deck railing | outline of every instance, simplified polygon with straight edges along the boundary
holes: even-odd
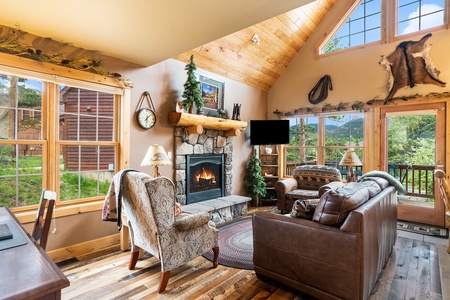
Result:
[[[433,166],[418,165],[398,164],[390,164],[388,167],[388,173],[390,174],[401,182],[405,188],[407,192],[404,196],[419,197],[429,199],[434,199],[434,173],[435,167]],[[304,163],[286,163],[286,176],[292,176],[295,167],[306,164]],[[346,179],[347,169],[334,162],[324,164],[339,169],[343,178]],[[356,171],[357,177],[362,175],[362,167],[353,167]],[[315,162],[311,162],[307,164],[315,164]]]
[[[401,181],[407,192],[405,196],[420,197],[430,199],[434,199],[434,174],[435,166],[416,165],[400,164],[395,165],[391,163],[388,167],[388,173],[396,178]]]

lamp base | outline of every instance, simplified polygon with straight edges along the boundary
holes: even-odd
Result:
[[[155,178],[160,176],[159,171],[158,173],[158,168],[156,165],[153,170],[153,177]]]
[[[350,167],[348,168],[347,177],[347,182],[356,182],[357,178],[356,177],[356,172],[352,169],[354,168]]]

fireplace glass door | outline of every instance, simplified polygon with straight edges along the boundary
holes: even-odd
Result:
[[[188,204],[224,196],[224,157],[220,154],[206,154],[204,155],[188,155],[186,160],[187,166],[186,200]]]

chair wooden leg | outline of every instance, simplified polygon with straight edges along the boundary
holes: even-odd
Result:
[[[139,251],[134,251],[136,252],[131,252],[130,260],[128,265],[128,269],[130,270],[134,269],[136,264],[139,257]]]
[[[214,254],[213,263],[213,268],[216,268],[218,265],[219,248],[220,247],[215,247],[212,249]]]
[[[161,272],[160,279],[159,287],[158,288],[158,293],[160,293],[164,292],[168,283],[168,282],[170,275],[170,271],[165,271],[167,272]]]

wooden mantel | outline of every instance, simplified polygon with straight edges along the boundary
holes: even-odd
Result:
[[[209,129],[220,130],[225,132],[225,136],[236,136],[240,135],[240,132],[245,130],[247,126],[247,122],[220,118],[201,115],[187,113],[175,112],[169,112],[168,119],[170,125],[177,126],[186,127],[189,134],[190,133],[195,133],[200,134],[203,132],[203,128]]]

